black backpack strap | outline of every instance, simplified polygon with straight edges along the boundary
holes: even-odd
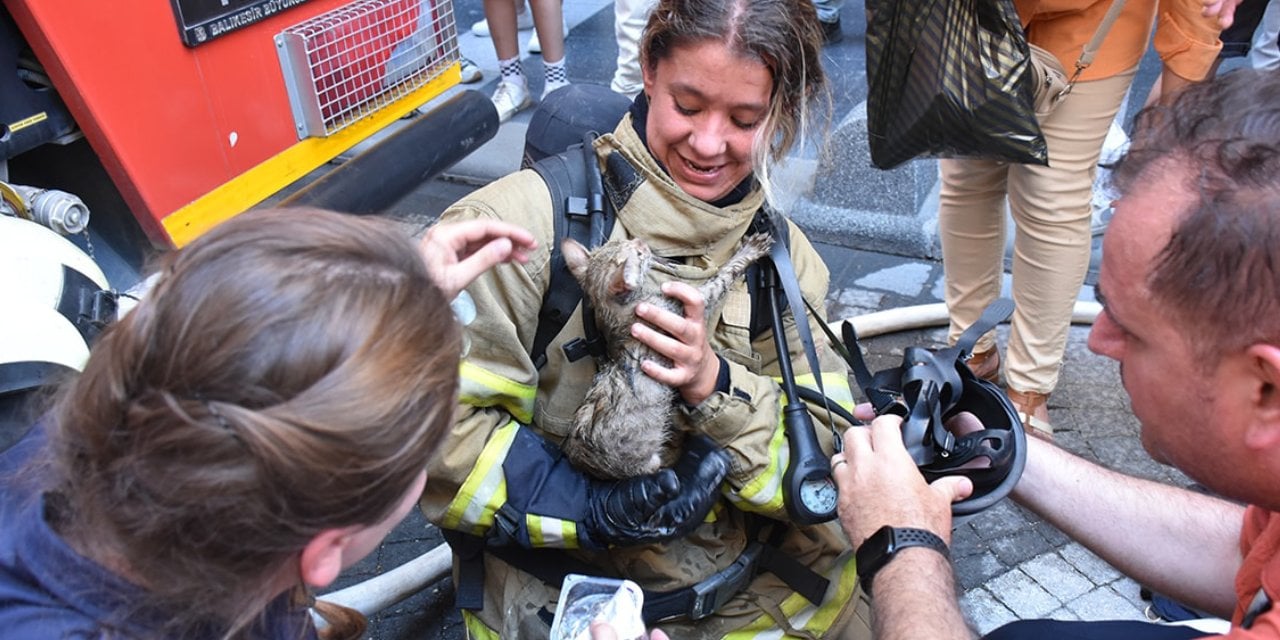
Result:
[[[552,199],[554,236],[550,250],[550,281],[540,308],[538,324],[530,351],[531,358],[536,368],[546,365],[546,350],[553,338],[558,335],[580,302],[584,305],[583,320],[585,336],[566,343],[564,349],[571,362],[588,355],[604,354],[604,343],[595,326],[594,317],[583,297],[581,287],[569,272],[560,247],[561,240],[567,236],[589,248],[597,247],[609,237],[616,219],[613,203],[608,200],[591,143],[595,134],[588,134],[582,145],[576,145],[563,152],[536,162],[532,167],[546,183]]]
[[[561,238],[570,237],[586,246],[590,246],[590,217],[588,209],[586,168],[582,148],[575,146],[566,151],[543,159],[533,164],[532,168],[544,181],[550,193],[552,203],[554,236],[550,248],[550,282],[542,300],[537,328],[530,352],[535,367],[540,368],[546,364],[546,348],[568,320],[582,298],[582,289],[568,271],[560,246]]]
[[[648,626],[663,620],[683,617],[695,620],[711,615],[748,586],[761,571],[771,572],[791,588],[817,606],[828,589],[828,580],[780,550],[783,528],[775,525],[766,540],[753,539],[732,564],[694,585],[665,592],[645,591],[642,616]],[[455,586],[455,607],[473,610],[482,610],[484,578],[483,554],[487,553],[553,587],[560,588],[568,574],[600,575],[599,568],[584,563],[563,550],[546,548],[530,549],[512,545],[488,544],[485,538],[446,529],[440,529],[459,562],[458,580]]]

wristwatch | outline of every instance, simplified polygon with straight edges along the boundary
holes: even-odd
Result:
[[[858,548],[855,555],[857,572],[863,589],[869,594],[871,593],[871,582],[875,574],[892,560],[898,552],[905,548],[919,546],[928,547],[940,553],[949,560],[949,551],[945,542],[937,535],[927,530],[915,528],[897,528],[886,525],[882,527],[865,540]]]

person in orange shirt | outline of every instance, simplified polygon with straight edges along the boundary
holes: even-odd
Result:
[[[1221,498],[1121,474],[1074,455],[1044,440],[1029,438],[1025,470],[1013,494],[1014,499],[1134,579],[1195,608],[1232,621],[1224,639],[1247,640],[1280,639],[1280,609],[1272,604],[1280,593],[1280,337],[1280,72],[1242,69],[1180,91],[1169,106],[1152,107],[1139,115],[1129,153],[1116,166],[1114,177],[1122,195],[1106,235],[1098,291],[1103,307],[1089,337],[1090,350],[1118,361],[1134,414],[1141,421],[1141,445],[1156,460],[1174,466]],[[969,479],[952,476],[927,485],[902,444],[899,417],[886,415],[844,433],[845,450],[833,461],[841,522],[857,552],[859,578],[872,595],[875,638],[954,640],[972,637],[958,608],[953,571],[945,552],[952,525],[950,503],[974,491]],[[986,640],[1017,640],[1046,638],[1166,640],[1204,637],[1197,629],[1137,621],[1077,621],[1021,620],[992,631]],[[923,529],[896,551],[877,545],[886,530]],[[961,419],[948,426],[959,433],[978,426]],[[859,407],[862,418],[871,418],[869,407]],[[938,539],[933,549],[917,541]]]
[[[1092,188],[1102,145],[1155,29],[1154,45],[1164,64],[1164,85],[1171,89],[1205,78],[1218,54],[1220,23],[1216,15],[1206,16],[1201,0],[1127,0],[1091,65],[1083,70],[1072,90],[1040,124],[1048,146],[1048,167],[982,159],[945,159],[939,162],[942,176],[939,222],[952,341],[1001,293],[1007,204],[1016,225],[1012,264],[1012,296],[1017,306],[1012,320],[1004,366],[1006,387],[1031,434],[1051,434],[1047,400],[1057,383],[1072,310],[1090,260]],[[1085,43],[1093,36],[1113,0],[1014,0],[1030,41],[1054,54],[1071,76]],[[997,381],[1001,362],[994,332],[980,339],[969,365],[980,376]],[[1235,1],[1227,0],[1226,16],[1233,12]]]

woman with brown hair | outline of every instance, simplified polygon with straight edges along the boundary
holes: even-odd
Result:
[[[425,469],[454,413],[461,331],[449,311],[449,299],[477,273],[500,260],[524,260],[533,240],[526,232],[493,223],[436,227],[423,241],[422,254],[391,225],[319,210],[263,210],[238,216],[163,259],[154,284],[140,304],[101,335],[84,369],[28,438],[41,442],[24,481],[6,476],[0,543],[0,626],[10,638],[308,638],[315,633],[305,606],[310,588],[330,584],[342,569],[365,556],[414,504],[425,482]]]

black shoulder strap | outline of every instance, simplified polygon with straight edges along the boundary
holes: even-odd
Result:
[[[751,310],[749,328],[751,340],[754,340],[773,328],[768,299],[760,294],[761,278],[759,271],[763,262],[768,262],[767,258],[751,265],[746,273]],[[749,233],[771,233],[775,239],[775,244],[780,244],[789,251],[789,228],[785,223],[779,226],[773,225],[764,207],[757,211],[749,229]],[[784,311],[790,306],[788,301],[784,295],[780,300],[782,310]]]
[[[598,176],[593,147],[584,143],[534,163],[532,167],[542,178],[548,187],[553,205],[554,236],[550,250],[550,282],[542,301],[537,328],[530,352],[533,363],[539,369],[546,364],[546,349],[554,337],[559,333],[582,299],[582,289],[569,272],[560,247],[561,239],[569,237],[588,247],[598,246],[611,232],[614,222],[613,210],[606,205],[596,177],[596,188],[592,188],[591,169]],[[589,334],[595,331],[593,316],[584,312],[584,324]],[[592,213],[598,222],[594,238],[592,231]]]

